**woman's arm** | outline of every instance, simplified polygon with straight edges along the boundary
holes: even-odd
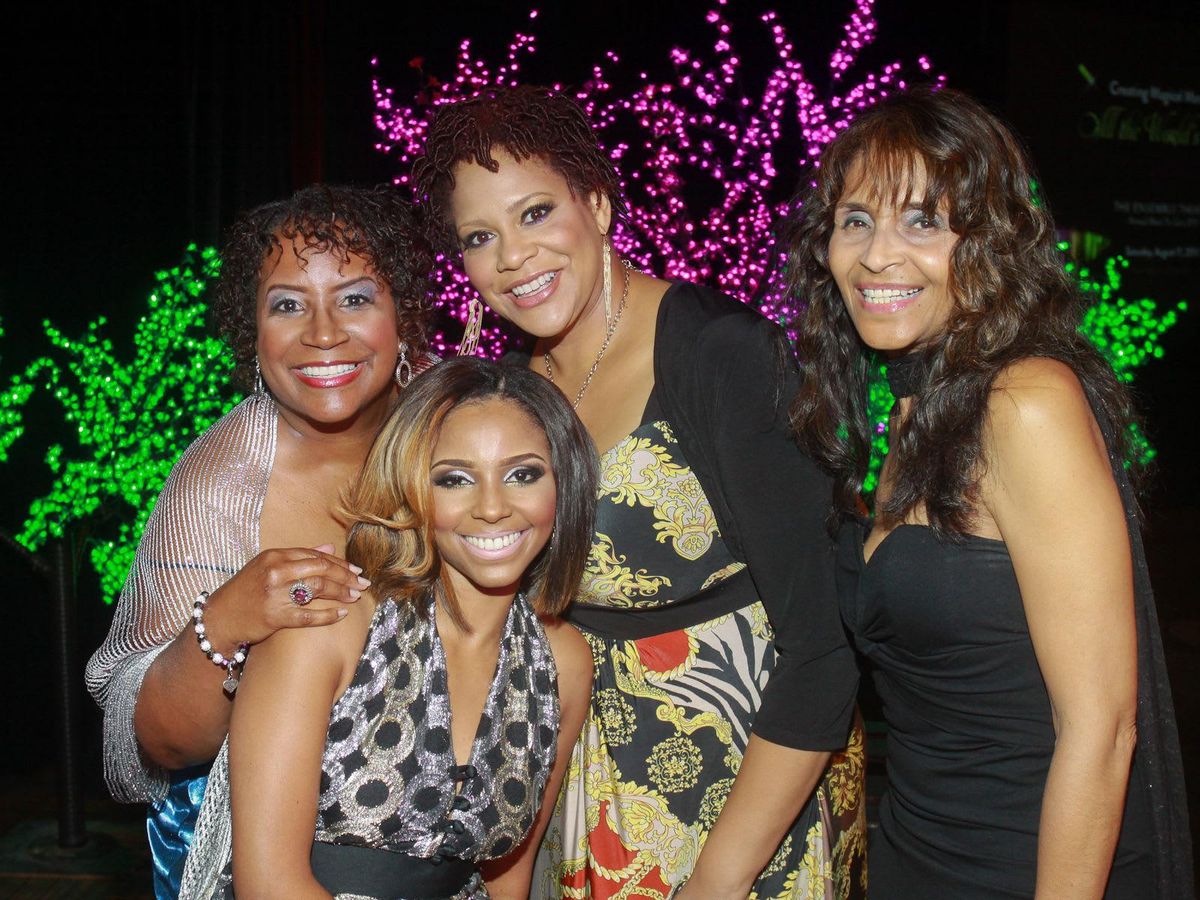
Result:
[[[828,764],[830,752],[798,750],[772,743],[756,735],[752,735],[728,798],[708,837],[692,875],[677,897],[700,900],[745,900],[759,874],[775,853],[781,841],[806,803]]]
[[[257,644],[278,629],[328,625],[346,614],[341,604],[356,599],[366,584],[346,561],[332,555],[333,546],[325,545],[314,549],[298,548],[263,551],[210,596],[205,615],[206,634],[215,649],[229,656],[241,641]],[[175,769],[210,761],[219,749],[229,728],[233,699],[222,691],[223,673],[199,650],[191,621],[157,657],[143,677],[134,712],[134,729],[144,756],[166,769]],[[290,600],[290,586],[302,578],[320,599],[305,607],[298,607]]]
[[[548,780],[540,809],[529,834],[519,847],[509,855],[485,864],[483,868],[488,890],[493,900],[525,900],[529,895],[532,869],[541,841],[558,798],[559,791],[581,731],[591,696],[593,672],[592,654],[589,645],[574,627],[558,619],[544,623],[557,668],[560,703],[560,728],[554,767]]]
[[[330,894],[313,878],[309,861],[317,814],[321,765],[331,709],[335,699],[349,682],[370,621],[371,603],[353,606],[346,621],[334,628],[281,630],[257,646],[248,663],[246,678],[234,707],[229,734],[230,785],[232,810],[234,887],[239,900],[258,898],[330,898]]]
[[[984,505],[995,521],[1011,554],[1035,651],[1052,706],[1056,742],[1043,799],[1039,833],[1037,892],[1038,898],[1097,898],[1103,896],[1121,823],[1135,737],[1137,659],[1131,557],[1125,516],[1102,437],[1077,378],[1064,363],[1032,358],[1016,364],[999,378],[990,404],[986,445],[988,471],[982,483]]]
[[[830,481],[797,447],[789,432],[788,409],[799,379],[776,326],[760,316],[741,311],[708,324],[687,354],[696,366],[692,389],[701,399],[686,405],[695,412],[696,439],[706,443],[711,471],[699,474],[721,520],[722,530],[736,557],[745,561],[774,628],[777,660],[753,723],[753,732],[730,795],[710,834],[683,896],[702,898],[744,897],[813,792],[832,752],[845,746],[853,714],[858,673],[840,621],[835,591],[833,546],[824,524],[831,497]]]

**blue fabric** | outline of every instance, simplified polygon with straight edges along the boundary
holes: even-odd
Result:
[[[182,875],[187,853],[192,843],[199,810],[207,783],[210,764],[177,771],[171,774],[170,785],[164,800],[149,806],[147,814],[147,829],[152,858],[155,896],[158,900],[174,900],[178,897]]]

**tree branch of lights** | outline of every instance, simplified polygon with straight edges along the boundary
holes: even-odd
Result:
[[[874,0],[855,0],[843,28],[845,34],[822,74],[832,90],[823,95],[796,56],[796,48],[774,11],[760,14],[764,31],[748,52],[770,61],[763,81],[751,91],[742,77],[744,53],[734,47],[733,26],[723,13],[728,0],[718,0],[705,19],[715,35],[711,50],[703,52],[676,47],[668,52],[673,75],[662,79],[639,70],[633,88],[614,87],[621,58],[611,50],[572,94],[592,118],[599,141],[615,163],[632,211],[629,228],[618,227],[613,243],[640,267],[665,277],[713,285],[785,323],[798,312],[783,285],[784,254],[777,245],[772,228],[790,209],[795,190],[824,147],[864,108],[906,85],[901,61],[886,64],[880,71],[855,74],[859,53],[877,39]],[[518,84],[523,62],[536,52],[536,36],[530,32],[515,33],[502,62],[496,64],[474,54],[469,38],[462,41],[451,78],[427,78],[413,106],[397,103],[394,90],[373,79],[377,127],[385,136],[375,147],[399,162],[398,184],[408,184],[412,161],[421,154],[431,117],[439,106],[470,97],[489,87]],[[1081,326],[1126,382],[1147,359],[1163,355],[1158,339],[1176,320],[1176,309],[1160,316],[1152,299],[1128,303],[1118,296],[1123,257],[1109,258],[1101,281],[1067,263],[1085,295],[1095,300]],[[465,322],[467,301],[474,295],[456,259],[439,258],[440,307]],[[867,489],[873,491],[886,442],[884,423],[892,402],[881,367],[868,404],[877,433]],[[481,344],[491,356],[503,352],[505,333],[494,326],[485,329]],[[914,65],[922,79],[943,83],[923,54]],[[1134,451],[1146,460],[1155,454],[1141,433],[1134,434]],[[453,346],[441,332],[433,342],[442,353]]]
[[[772,228],[787,211],[795,188],[824,145],[850,122],[855,111],[906,85],[900,61],[852,78],[859,53],[876,39],[873,0],[857,0],[844,27],[844,36],[820,78],[833,84],[832,93],[822,94],[797,57],[794,43],[774,11],[761,14],[762,30],[750,51],[768,62],[763,80],[752,89],[722,0],[704,17],[714,36],[711,50],[703,52],[677,47],[669,51],[670,74],[662,78],[634,69],[612,50],[591,68],[581,86],[570,92],[594,122],[598,139],[616,164],[632,212],[628,225],[616,228],[612,242],[640,268],[666,277],[713,285],[783,321],[796,313],[782,286],[782,256]],[[537,51],[535,34],[519,31],[509,43],[504,61],[496,65],[474,54],[470,39],[461,42],[453,76],[444,79],[428,78],[414,105],[399,104],[394,90],[373,79],[377,126],[384,136],[375,146],[400,164],[396,183],[407,184],[412,161],[420,154],[436,107],[469,97],[490,86],[518,84],[523,62]],[[474,295],[455,259],[441,259],[437,274],[442,307],[465,322],[467,301]],[[502,352],[505,336],[490,318],[480,344],[491,356]],[[442,334],[434,336],[434,348],[443,351],[454,344]],[[914,66],[928,79],[931,64],[921,55]]]
[[[231,387],[232,358],[225,345],[205,332],[203,295],[220,268],[216,251],[190,245],[179,266],[157,273],[146,311],[137,324],[127,356],[122,357],[105,333],[106,318],[100,317],[90,323],[81,339],[70,339],[48,321],[42,323],[52,354],[35,359],[0,392],[0,462],[24,430],[23,411],[40,388],[59,405],[64,419],[77,430],[77,448],[51,444],[43,457],[54,479],[48,493],[32,502],[16,540],[31,552],[74,528],[86,527],[91,562],[99,575],[102,594],[109,603],[116,597],[132,562],[137,541],[172,465],[190,443],[239,399]]]

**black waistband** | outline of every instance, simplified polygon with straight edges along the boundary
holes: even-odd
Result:
[[[684,600],[654,608],[624,608],[584,604],[572,604],[564,614],[564,618],[582,629],[603,637],[625,640],[636,640],[670,632],[705,622],[740,609],[755,601],[756,595],[748,569],[743,569]]]
[[[442,900],[453,897],[467,885],[476,871],[476,866],[472,863],[452,857],[429,859],[387,850],[314,841],[310,857],[311,869],[316,880],[333,894],[346,893],[381,898],[405,898],[409,900]]]

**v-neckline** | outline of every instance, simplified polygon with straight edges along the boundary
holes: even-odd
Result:
[[[859,527],[859,558],[864,570],[870,567],[871,563],[876,559],[880,552],[896,533],[905,527],[918,528],[927,528],[930,526],[919,523],[900,523],[887,532],[868,557],[866,553],[866,544],[873,527],[871,522],[860,522]]]
[[[602,462],[614,451],[625,443],[639,431],[659,418],[655,413],[661,413],[656,400],[656,385],[652,385],[641,415],[639,422],[633,429],[625,433],[606,449],[597,453],[597,458]]]
[[[488,709],[494,706],[499,690],[499,682],[510,652],[510,638],[517,605],[521,601],[519,595],[513,599],[500,639],[500,646],[492,679],[475,727],[467,760],[460,763],[455,750],[453,726],[454,716],[450,692],[448,664],[443,644],[437,626],[436,612],[437,606],[436,601],[430,603],[429,617],[434,658],[446,675],[446,727],[449,745],[448,755],[456,768],[474,765],[482,738],[487,735],[481,733]]]

